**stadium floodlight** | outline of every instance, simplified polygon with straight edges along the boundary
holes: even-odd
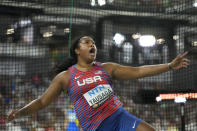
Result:
[[[106,0],[98,0],[98,5],[101,6],[105,5],[106,4]]]
[[[92,6],[103,6],[107,4],[110,4],[114,2],[114,0],[90,0],[91,7]]]
[[[173,40],[178,40],[179,39],[179,35],[173,35]]]
[[[197,47],[197,41],[193,41],[192,43],[192,47],[193,46]]]
[[[197,0],[194,0],[193,5],[195,7],[197,7]]]
[[[115,40],[115,45],[119,47],[120,47],[124,40],[125,40],[125,36],[119,33],[116,33],[113,38],[114,42]]]
[[[70,28],[65,28],[64,31],[66,33],[70,33]]]
[[[108,0],[108,3],[113,3],[115,1],[113,0]]]
[[[9,35],[14,33],[15,32],[13,28],[9,29],[7,29],[7,33],[5,34]]]
[[[156,40],[155,36],[151,35],[144,35],[139,38],[139,42],[140,46],[145,47],[150,47],[155,45],[156,41]]]
[[[91,0],[91,6],[96,6],[96,0]]]
[[[132,37],[134,39],[138,39],[142,36],[141,35],[140,33],[135,33],[137,34],[133,34]]]
[[[25,19],[24,20],[20,20],[19,23],[20,27],[24,27],[30,25],[32,23],[30,19],[26,19],[28,20]]]
[[[157,38],[157,43],[160,44],[164,44],[165,40],[162,38],[158,39]]]
[[[53,33],[51,32],[45,32],[43,35],[44,38],[52,37],[53,35]]]

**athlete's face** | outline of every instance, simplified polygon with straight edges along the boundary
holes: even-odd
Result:
[[[86,62],[91,62],[95,60],[97,52],[97,49],[95,43],[91,37],[82,37],[80,40],[79,49],[77,49],[75,50],[79,58],[80,57],[82,59],[88,61]]]

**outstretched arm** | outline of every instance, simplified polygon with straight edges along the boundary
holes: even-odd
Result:
[[[171,62],[166,64],[151,65],[141,66],[139,67],[123,66],[119,64],[113,63],[107,63],[103,64],[104,66],[104,67],[113,79],[125,80],[134,79],[150,76],[156,75],[170,70],[173,69],[179,69],[185,67],[189,66],[188,65],[189,60],[184,57],[188,54],[187,53],[186,51],[185,53],[178,56]]]
[[[62,73],[61,73],[54,78],[48,89],[44,92],[42,96],[34,100],[22,108],[21,109],[12,111],[8,116],[7,119],[8,122],[18,117],[29,115],[37,112],[50,104],[54,99],[58,97],[63,89],[63,85],[67,84],[65,79],[66,77],[64,76],[69,76],[66,73],[68,72],[64,72]],[[63,80],[64,77],[64,81]]]

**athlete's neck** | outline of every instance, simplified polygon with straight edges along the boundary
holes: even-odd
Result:
[[[77,63],[76,66],[79,70],[85,71],[89,71],[92,67],[94,64],[94,62],[93,62],[89,64],[85,63]]]

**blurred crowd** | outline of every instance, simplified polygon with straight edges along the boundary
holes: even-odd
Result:
[[[12,109],[17,109],[21,107],[40,96],[46,89],[50,83],[50,78],[39,74],[35,74],[30,77],[17,77],[4,79],[0,81],[0,131],[35,131],[60,131],[73,130],[69,127],[69,123],[74,123],[78,130],[82,130],[77,119],[71,102],[67,95],[63,93],[59,96],[57,100],[45,109],[36,114],[18,119],[17,119],[10,123],[5,123],[5,119],[6,115]],[[124,106],[129,112],[153,125],[158,131],[181,131],[181,112],[179,104],[171,103],[145,104],[135,104],[132,98],[135,94],[138,89],[141,88],[139,83],[135,81],[126,81],[121,83],[116,82],[114,87],[115,91],[119,97],[119,99],[123,102]],[[186,131],[192,131],[197,130],[197,109],[196,111],[197,104],[194,102],[189,102],[185,104],[185,121]],[[117,85],[125,85],[122,88]]]

